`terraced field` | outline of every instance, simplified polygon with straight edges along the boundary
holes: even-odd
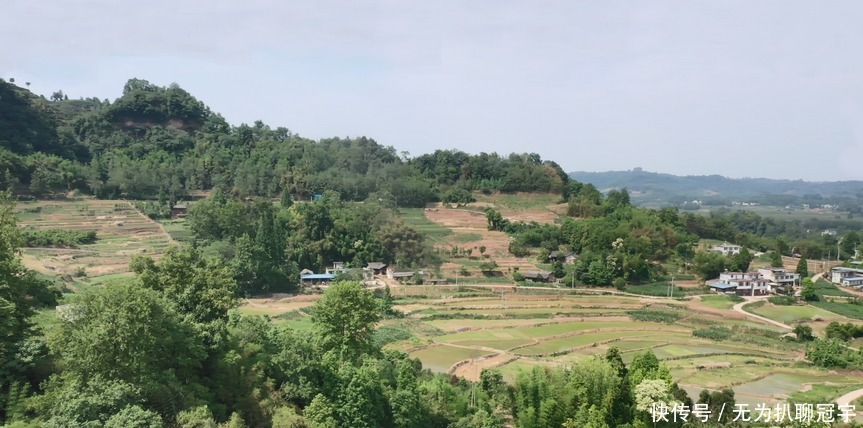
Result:
[[[604,295],[574,295],[566,292],[503,288],[410,286],[393,288],[396,307],[408,313],[405,319],[385,321],[388,328],[403,329],[410,338],[389,343],[387,348],[403,351],[421,360],[425,368],[475,380],[484,368],[497,368],[507,381],[513,382],[520,372],[537,367],[567,366],[583,359],[603,354],[612,346],[619,348],[625,362],[630,362],[639,354],[649,349],[668,366],[674,379],[696,399],[701,390],[734,389],[740,403],[772,403],[793,397],[834,398],[853,389],[863,387],[863,376],[855,372],[830,372],[813,367],[804,360],[804,345],[780,337],[788,331],[730,310],[731,299],[711,296],[680,301]],[[720,341],[694,337],[693,330],[721,324],[734,332],[731,338]],[[811,314],[835,319],[840,316],[808,305],[786,317],[794,318]],[[277,300],[283,308],[304,307],[312,303],[307,295]],[[274,321],[300,329],[309,328],[309,317],[300,315]],[[663,322],[638,321],[629,314],[636,309],[643,315],[674,316]],[[826,321],[809,321],[816,332],[823,330]],[[248,311],[259,311],[261,302],[255,301],[246,306]],[[765,313],[775,316],[783,307]]]
[[[84,199],[65,201],[18,202],[16,215],[19,219],[19,226],[24,228],[93,231],[97,232],[97,240],[94,244],[82,245],[78,248],[24,248],[23,259],[28,268],[50,276],[57,276],[74,285],[103,283],[113,281],[122,281],[130,278],[128,264],[131,257],[137,254],[148,254],[156,257],[175,242],[158,224],[145,217],[125,201],[110,201]]]

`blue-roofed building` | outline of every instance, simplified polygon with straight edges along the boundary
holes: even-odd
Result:
[[[737,294],[737,285],[723,282],[715,282],[707,285],[717,293],[726,294]]]
[[[305,274],[301,275],[301,283],[304,285],[326,285],[335,278],[336,274],[317,274],[313,273],[311,274]]]
[[[321,198],[322,196],[322,194],[313,194],[312,196],[312,200],[315,201]]]
[[[845,286],[854,287],[858,287],[863,286],[863,276],[856,276],[852,277],[847,277],[842,279],[841,281],[841,285]]]

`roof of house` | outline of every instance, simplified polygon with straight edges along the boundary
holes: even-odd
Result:
[[[367,268],[372,269],[381,269],[387,266],[387,264],[386,263],[378,262],[370,262],[369,264],[368,262]]]
[[[395,272],[391,275],[394,277],[411,277],[415,274],[414,273],[413,271],[405,271],[401,272]]]
[[[182,204],[177,204],[173,205],[172,209],[186,209],[188,208],[188,204],[184,203],[180,203]]]
[[[402,273],[409,272],[411,273],[416,272],[412,269],[402,268],[395,266],[390,266],[386,269],[389,271],[392,271],[396,273]]]
[[[559,251],[552,251],[549,253],[549,257],[557,258],[558,257],[566,257],[574,255],[575,254],[571,252]]]
[[[540,271],[534,270],[527,270],[529,271],[524,271],[523,276],[526,278],[543,278],[545,279],[551,276],[552,272],[539,270]]]
[[[726,289],[737,288],[737,285],[733,284],[730,284],[719,282],[715,283],[712,283],[708,286],[712,288],[722,289]]]
[[[847,272],[863,273],[863,269],[852,268],[844,267],[834,267],[832,271]]]
[[[300,275],[302,280],[311,279],[334,279],[336,275],[332,274],[308,274],[304,275]]]

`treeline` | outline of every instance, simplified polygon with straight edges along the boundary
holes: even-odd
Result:
[[[268,201],[239,201],[216,189],[210,197],[193,205],[189,210],[187,221],[199,246],[207,253],[226,260],[239,286],[240,295],[288,290],[297,284],[300,269],[310,269],[317,272],[337,261],[359,268],[376,261],[403,267],[434,268],[440,265],[440,258],[423,236],[400,219],[393,210],[394,197],[387,193],[373,193],[367,201],[357,203],[343,201],[338,193],[328,190],[315,202],[292,204],[290,196],[286,194],[278,205]]]
[[[337,191],[345,200],[360,201],[377,192],[389,192],[398,206],[419,207],[430,201],[463,201],[470,198],[469,191],[534,191],[567,194],[570,180],[556,163],[542,160],[536,153],[501,156],[495,153],[471,155],[458,151],[440,151],[410,159],[368,138],[333,138],[314,141],[300,137],[284,127],[272,128],[258,121],[251,125],[232,126],[179,86],[160,87],[143,80],[132,79],[124,86],[123,95],[114,101],[56,99],[50,102],[0,79],[0,108],[11,113],[0,125],[0,185],[39,196],[76,190],[102,198],[163,199],[171,203],[182,199],[191,191],[218,187],[235,196],[277,197],[286,191],[297,199],[308,199],[327,190]]]
[[[27,228],[22,230],[21,235],[23,242],[23,246],[30,247],[49,247],[76,248],[78,245],[94,243],[97,239],[96,232],[92,231],[80,231],[60,229],[49,229],[41,230],[33,228]]]
[[[754,212],[742,210],[712,212],[708,215],[685,213],[681,215],[681,219],[688,232],[707,239],[716,239],[734,243],[759,251],[774,250],[785,256],[798,255],[810,259],[824,259],[829,253],[834,259],[838,248],[841,258],[846,259],[854,256],[855,250],[862,243],[860,234],[856,231],[848,231],[844,235],[822,234],[823,228],[813,226],[807,228],[803,221],[781,220],[761,216]]]
[[[605,197],[589,184],[572,188],[569,205],[570,214],[581,218],[567,218],[559,225],[542,225],[535,223],[511,222],[505,219],[496,210],[486,210],[488,229],[504,231],[511,235],[510,252],[518,257],[532,254],[533,249],[539,248],[541,255],[564,248],[580,256],[568,274],[561,268],[554,271],[567,283],[572,280],[571,275],[581,283],[596,285],[611,285],[617,278],[630,283],[645,282],[665,273],[661,264],[673,257],[691,260],[699,236],[688,232],[677,209],[667,208],[657,210],[636,208],[631,204],[626,190],[611,192]]]
[[[772,266],[782,266],[781,255],[802,257],[797,272],[804,276],[808,275],[805,260],[823,258],[840,250],[840,257],[851,258],[863,240],[857,232],[851,231],[842,236],[814,234],[801,231],[796,223],[765,218],[751,212],[734,211],[704,215],[680,212],[675,208],[650,209],[633,207],[626,189],[611,191],[604,196],[591,185],[574,182],[569,183],[568,216],[558,225],[507,221],[497,210],[486,209],[487,229],[506,232],[512,237],[508,251],[519,258],[537,254],[544,263],[549,252],[565,249],[580,256],[569,273],[559,263],[554,266],[554,275],[568,283],[573,280],[590,285],[604,285],[647,282],[666,274],[662,265],[673,259],[693,268],[703,279],[716,278],[723,270],[746,271],[754,259],[753,251],[772,251]],[[744,249],[738,254],[729,256],[708,252],[695,252],[699,239],[718,239],[742,245]]]

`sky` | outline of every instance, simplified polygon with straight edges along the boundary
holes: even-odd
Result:
[[[440,149],[457,149],[469,152],[535,152],[570,171],[645,170],[685,175],[720,174],[731,177],[759,177],[814,180],[863,179],[863,1],[741,0],[709,1],[443,0],[275,1],[253,0],[4,0],[0,23],[0,77],[31,82],[30,90],[47,96],[59,89],[71,97],[118,98],[127,79],[140,77],[160,86],[177,83],[234,124],[262,121],[309,138],[366,136],[414,156]]]

